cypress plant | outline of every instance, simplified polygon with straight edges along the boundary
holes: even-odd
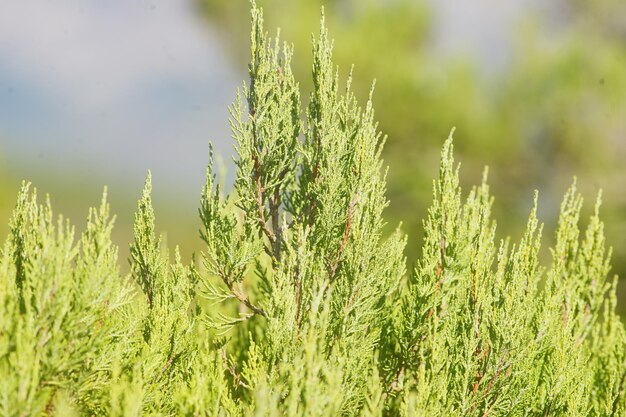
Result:
[[[582,200],[573,183],[563,201],[551,262],[543,266],[539,256],[542,228],[536,216],[536,200],[521,241],[497,240],[486,171],[482,183],[464,196],[459,186],[459,171],[454,162],[452,136],[445,142],[428,218],[424,221],[425,241],[420,259],[408,273],[404,256],[405,237],[399,228],[389,237],[384,236],[385,178],[381,155],[384,140],[375,121],[371,95],[362,107],[350,89],[351,74],[343,84],[332,61],[332,45],[322,19],[320,34],[313,39],[313,90],[303,111],[299,88],[291,70],[293,48],[265,34],[261,10],[252,4],[250,82],[242,87],[231,109],[231,123],[237,151],[234,190],[223,196],[210,161],[200,206],[201,237],[207,245],[199,260],[184,264],[177,248],[172,255],[156,233],[149,174],[138,206],[128,275],[119,271],[116,246],[110,241],[113,223],[105,193],[99,208],[90,211],[85,230],[77,241],[72,226],[61,217],[55,221],[48,198],[42,205],[28,183],[22,187],[0,257],[0,413],[5,416],[73,415],[296,416],[617,416],[626,414],[626,334],[615,312],[617,278],[609,279],[609,257],[599,216],[600,196],[585,231],[579,229]]]

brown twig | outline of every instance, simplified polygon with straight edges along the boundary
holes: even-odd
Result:
[[[47,403],[45,409],[45,415],[48,416],[53,416],[55,413],[56,409],[55,404],[55,400],[57,393],[57,389],[54,389],[54,390]]]
[[[359,287],[355,287],[352,292],[348,300],[344,309],[347,311],[351,310],[355,303],[357,299],[360,289]]]
[[[397,392],[401,390],[401,387],[403,382],[405,370],[403,366],[401,366],[398,373],[392,382],[390,388],[392,392]]]
[[[480,356],[482,356],[482,363],[484,363],[484,360],[488,358],[489,352],[489,345],[486,340],[484,349],[480,349],[480,345],[476,347],[475,355],[480,362]],[[472,391],[473,395],[477,394],[480,383],[484,375],[479,367],[476,373],[475,380]]]
[[[237,371],[233,363],[229,361],[225,351],[223,348],[219,348],[219,352],[224,362],[227,369],[233,378],[236,387],[241,386],[247,388],[251,388],[241,380],[241,375]]]
[[[298,277],[297,276],[294,282],[295,289],[296,307],[296,312],[295,316],[296,324],[296,328],[297,332],[299,330],[300,318],[300,314],[301,292],[301,287],[302,287],[300,278]]]
[[[165,372],[170,368],[174,361],[180,357],[180,353],[174,355],[170,355],[166,363],[162,369],[161,372],[161,374]]]
[[[153,284],[154,278],[153,280],[152,274],[148,273],[147,276],[147,284],[146,293],[150,308],[151,309],[153,308],[154,298],[154,291]]]
[[[315,135],[315,142],[317,149],[317,153],[315,156],[315,163],[313,169],[311,173],[311,183],[315,184],[319,178],[320,163],[321,141],[321,136],[318,129]],[[314,221],[314,218],[317,207],[316,201],[313,193],[310,193],[309,203],[309,207],[307,208],[308,222],[309,225],[312,225]]]
[[[335,273],[347,244],[349,237],[352,223],[353,219],[353,215],[354,209],[358,201],[356,197],[352,199],[349,205],[347,213],[347,218],[342,239],[335,260],[331,262],[327,260],[329,268],[331,282],[335,277]]]
[[[437,294],[443,282],[442,274],[444,270],[445,252],[446,242],[445,237],[442,232],[442,236],[440,240],[439,251],[439,260],[437,264],[436,271],[436,275],[437,281],[434,290],[434,294]],[[433,316],[435,307],[431,307],[427,314],[427,319],[429,319]]]
[[[440,258],[437,265],[436,276],[438,278],[440,278],[443,272],[445,257],[445,253],[446,241],[444,236],[442,236],[440,241],[439,250],[440,254]]]
[[[505,359],[507,355],[507,349],[505,348],[502,356],[499,361],[495,372],[483,394],[480,399],[475,402],[468,411],[468,414],[472,412],[480,403],[488,397],[496,382],[502,373],[504,369],[504,365]],[[486,409],[482,416],[483,417],[487,417],[493,407],[493,403],[489,408]],[[511,368],[506,372],[507,377],[510,372]]]
[[[551,410],[554,399],[554,397],[551,397],[547,407],[544,412],[543,417],[547,417],[549,414]]]
[[[277,69],[277,75],[279,87],[281,88],[281,92],[282,91],[283,85],[283,71],[281,66],[278,66]]]
[[[280,194],[280,189],[281,183],[292,167],[287,166],[278,175],[278,183],[274,188],[272,197],[269,202],[273,233],[275,237],[275,241],[273,243],[273,257],[276,262],[280,261],[280,252],[282,240],[282,230],[279,221],[279,211],[281,203]]]
[[[246,296],[238,289],[231,282],[230,285],[227,281],[227,285],[232,294],[243,304],[246,306],[256,314],[260,315],[267,318],[267,315],[263,308],[255,306],[250,300],[247,296]]]
[[[267,318],[267,315],[263,308],[257,306],[253,304],[247,296],[243,294],[241,290],[235,287],[234,280],[231,280],[223,269],[219,267],[219,274],[218,274],[224,283],[228,288],[233,296],[252,311],[254,313],[262,316]]]
[[[494,375],[490,381],[485,393],[485,397],[489,394],[495,384],[496,380],[498,379],[502,372],[504,368],[504,363],[507,352],[506,348],[505,348],[502,356],[498,364],[496,371]]]
[[[105,299],[101,307],[101,312],[100,317],[97,321],[97,327],[102,327],[105,319],[106,318],[106,314],[108,307],[109,303],[108,299]],[[0,335],[1,337],[1,332]]]
[[[270,208],[272,227],[274,235],[276,239],[274,243],[274,252],[276,257],[279,258],[280,235],[279,218],[280,196],[280,185],[276,185],[273,191],[272,199],[271,197],[270,202]]]
[[[265,218],[263,198],[263,192],[265,191],[261,183],[260,165],[258,156],[255,152],[253,155],[254,163],[254,177],[256,184],[257,192],[257,196],[256,200],[257,208],[259,219],[259,223],[262,229],[272,245],[274,245],[276,241],[276,236],[268,226]]]
[[[564,327],[567,327],[569,318],[568,315],[568,309],[565,301],[563,301],[561,305],[561,316],[562,322]]]

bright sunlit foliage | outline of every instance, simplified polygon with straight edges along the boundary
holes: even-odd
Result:
[[[563,199],[551,263],[542,266],[539,259],[542,230],[533,207],[521,241],[496,240],[486,171],[482,184],[462,194],[451,136],[443,146],[438,179],[433,183],[433,202],[424,224],[424,246],[415,266],[407,272],[404,251],[406,240],[399,229],[389,237],[384,236],[385,172],[380,156],[384,141],[375,122],[372,97],[361,107],[351,90],[351,75],[343,84],[332,61],[332,45],[323,22],[313,42],[313,91],[303,111],[299,87],[291,70],[292,48],[265,34],[261,10],[252,6],[250,82],[244,85],[231,109],[237,171],[234,192],[223,196],[210,163],[199,211],[204,252],[186,266],[176,249],[172,255],[156,233],[149,175],[137,206],[128,277],[120,274],[116,246],[110,241],[113,224],[105,194],[99,208],[90,211],[85,232],[76,240],[70,223],[54,217],[49,202],[40,203],[34,190],[25,183],[10,222],[10,234],[0,253],[0,414],[8,416],[70,415],[299,416],[617,416],[626,413],[626,333],[615,311],[615,279],[609,279],[609,257],[599,216],[600,197],[584,231],[579,229],[582,200],[573,184]]]

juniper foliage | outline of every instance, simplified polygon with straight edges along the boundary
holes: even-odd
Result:
[[[90,211],[84,233],[76,242],[72,226],[61,217],[56,222],[48,199],[41,205],[29,184],[23,184],[10,225],[11,231],[0,255],[0,412],[6,416],[52,415],[317,416],[548,416],[614,416],[626,414],[626,334],[616,311],[616,278],[608,279],[610,265],[599,214],[600,196],[584,233],[579,228],[582,199],[573,184],[564,198],[551,263],[543,266],[539,257],[542,229],[536,216],[536,201],[520,242],[496,241],[487,177],[465,197],[461,192],[451,137],[445,142],[428,218],[424,221],[425,241],[421,258],[407,275],[403,253],[406,240],[399,229],[389,237],[384,237],[385,177],[380,154],[384,141],[375,122],[371,96],[361,108],[350,88],[351,75],[343,85],[332,61],[332,45],[322,19],[320,34],[313,41],[313,90],[303,113],[299,88],[290,68],[293,48],[265,34],[261,10],[252,5],[250,82],[242,87],[231,110],[237,172],[233,193],[223,196],[210,162],[200,204],[201,238],[207,243],[200,262],[183,263],[177,248],[172,256],[156,233],[149,173],[137,210],[128,276],[119,272],[116,246],[110,241],[113,223],[105,193],[99,208]]]

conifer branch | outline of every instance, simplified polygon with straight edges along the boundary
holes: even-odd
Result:
[[[249,297],[244,294],[242,290],[237,288],[235,285],[235,280],[229,278],[225,272],[220,269],[220,277],[231,293],[238,301],[250,309],[254,314],[263,316],[264,317],[268,317],[264,309],[255,305],[250,301]]]
[[[161,372],[162,374],[166,372],[178,358],[180,355],[180,353],[177,353],[177,354],[169,356],[165,364],[161,370]]]
[[[255,313],[264,317],[268,317],[266,313],[262,308],[256,306],[251,302],[249,298],[231,284],[229,288],[235,297],[242,303]]]
[[[296,266],[296,269],[294,277],[295,304],[295,319],[296,327],[297,331],[299,331],[301,316],[301,311],[300,313],[301,308],[302,296],[302,283],[299,277],[299,266]]]
[[[250,389],[250,387],[242,381],[242,377],[235,367],[233,362],[229,360],[224,349],[220,347],[219,352],[221,357],[228,371],[232,377],[236,387],[241,386],[245,388]]]
[[[340,245],[334,260],[332,262],[327,259],[329,270],[329,276],[331,282],[334,280],[336,271],[344,251],[347,245],[350,234],[353,219],[354,209],[358,201],[357,196],[351,200],[348,208],[346,221],[342,238]]]
[[[287,167],[277,175],[277,183],[274,187],[272,198],[269,201],[272,225],[272,229],[275,240],[273,246],[273,257],[276,263],[280,261],[280,254],[282,242],[282,231],[279,219],[279,212],[281,204],[281,196],[280,191],[282,183],[285,177],[290,171],[291,167]]]
[[[260,165],[258,156],[255,152],[253,155],[254,165],[254,179],[256,186],[256,201],[257,209],[259,220],[259,224],[272,245],[274,245],[276,241],[276,236],[269,227],[266,221],[265,216],[265,208],[263,200],[263,194],[265,190],[262,185],[261,180]]]

